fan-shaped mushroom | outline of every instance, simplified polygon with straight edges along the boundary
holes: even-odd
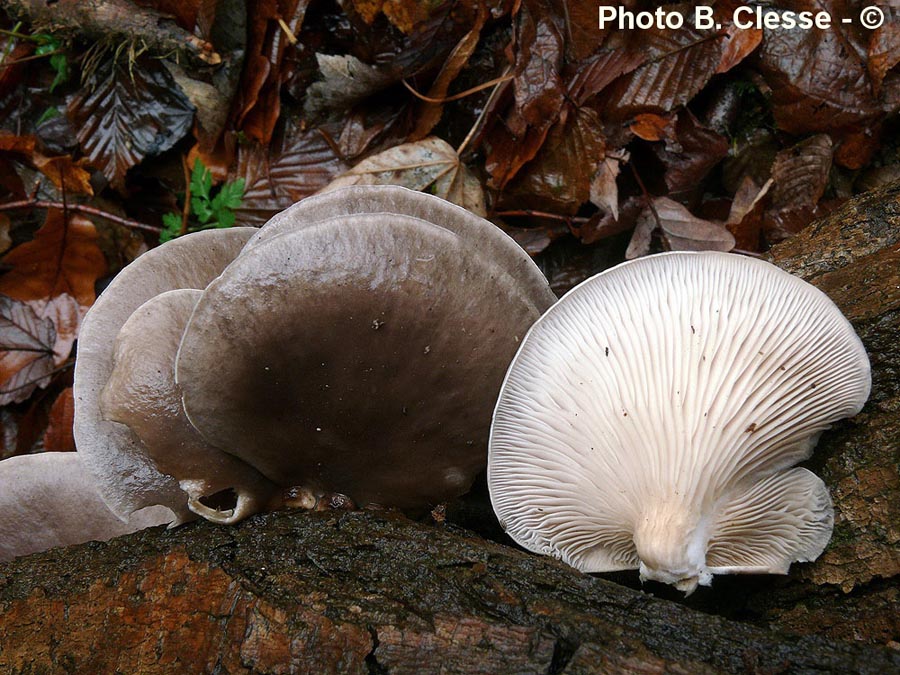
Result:
[[[162,246],[124,270],[89,313],[80,339],[76,380],[76,421],[84,415],[76,441],[113,496],[109,501],[121,516],[148,501],[230,523],[264,507],[282,487],[298,486],[317,494],[340,491],[358,502],[418,508],[463,493],[485,462],[491,410],[508,362],[529,325],[556,299],[530,257],[493,225],[435,197],[395,187],[369,186],[336,191],[294,206],[251,237],[243,230],[221,244],[217,238],[229,230],[191,235]],[[220,512],[204,502],[212,493],[230,488],[236,493],[234,507]],[[194,276],[174,278],[188,255],[201,261]],[[204,247],[213,243],[219,250],[205,266]],[[165,278],[148,287],[147,278],[160,274]],[[116,458],[118,444],[125,447],[124,458]]]
[[[493,507],[508,533],[524,548],[557,557],[587,573],[640,568],[641,577],[673,584],[689,593],[699,584],[709,585],[713,574],[740,572],[786,573],[791,562],[814,560],[826,546],[832,530],[832,507],[826,486],[807,469],[789,468],[810,455],[819,435],[838,419],[858,413],[868,396],[871,380],[867,354],[851,326],[823,292],[767,263],[735,255],[709,252],[662,254],[628,262],[589,279],[566,295],[533,326],[509,368],[495,412],[490,442],[488,477]]]
[[[126,524],[107,509],[97,492],[94,483],[82,464],[77,452],[55,452],[12,457],[0,462],[0,551],[0,562],[53,547],[81,543],[92,540],[104,540],[151,526],[169,523],[174,517],[172,512],[161,506],[150,507],[134,513]]]

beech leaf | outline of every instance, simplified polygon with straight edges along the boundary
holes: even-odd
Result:
[[[116,189],[124,190],[126,172],[145,157],[159,154],[171,148],[191,129],[194,113],[193,107],[178,87],[168,70],[155,59],[139,58],[131,62],[127,59],[102,64],[70,102],[68,108],[68,115],[76,130],[78,140],[93,164],[99,168]]]
[[[364,63],[352,55],[335,55],[315,54],[323,79],[307,87],[304,111],[311,119],[327,119],[334,114],[344,114],[346,109],[395,82],[396,76]]]
[[[306,130],[291,126],[277,134],[270,149],[254,143],[240,146],[235,172],[230,176],[230,180],[244,179],[244,193],[241,205],[234,210],[238,222],[243,225],[261,225],[278,212],[297,201],[320,190],[347,167],[321,130],[315,128]]]
[[[448,143],[436,137],[429,137],[420,141],[399,145],[367,158],[328,184],[321,192],[325,192],[352,185],[368,185],[385,184],[398,185],[415,190],[429,192],[461,206],[478,215],[485,216],[486,210],[483,189],[480,183],[460,160],[456,152]]]
[[[54,353],[56,335],[52,322],[48,319],[39,317],[32,307],[26,303],[0,294],[0,361],[0,406],[26,400],[37,387],[46,387],[55,366]]]
[[[604,210],[612,215],[613,219],[617,221],[619,217],[618,200],[618,189],[616,180],[622,165],[629,161],[629,152],[622,150],[614,154],[608,154],[600,163],[590,185],[590,201],[599,208]]]
[[[648,207],[642,217],[651,219],[654,223],[657,217],[663,234],[672,251],[695,251],[706,250],[729,251],[735,247],[735,238],[722,223],[703,219],[696,217],[681,204],[665,197],[657,197],[652,200],[652,210]]]

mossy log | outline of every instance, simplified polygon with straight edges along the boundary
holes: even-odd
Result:
[[[810,465],[832,489],[836,510],[835,538],[818,562],[794,566],[789,577],[722,577],[686,600],[659,586],[640,590],[633,575],[587,576],[553,560],[528,554],[450,524],[422,523],[385,511],[282,512],[257,516],[234,528],[197,522],[174,530],[158,528],[108,542],[55,550],[0,565],[0,672],[271,673],[582,673],[605,672],[900,673],[900,470],[900,184],[863,196],[773,250],[772,260],[825,290],[852,321],[870,353],[873,369],[873,396],[861,414],[824,434]],[[450,515],[486,534],[497,524],[451,507]]]

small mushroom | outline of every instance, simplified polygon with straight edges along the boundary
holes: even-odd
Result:
[[[170,522],[175,518],[169,509],[159,506],[150,507],[134,513],[128,522],[124,522],[108,510],[97,492],[93,481],[81,462],[77,452],[49,452],[13,457],[0,461],[0,548],[0,562],[57,546],[65,546],[93,540],[105,540],[141,529]]]
[[[87,316],[80,340],[76,368],[76,442],[100,480],[109,504],[121,517],[150,502],[168,505],[184,520],[190,513],[228,524],[280,502],[285,487],[312,502],[329,492],[345,495],[354,503],[419,508],[462,494],[485,463],[490,415],[506,366],[527,329],[555,299],[544,277],[525,252],[495,226],[437,198],[397,187],[369,186],[336,191],[294,206],[260,230],[220,230],[185,236],[148,253],[120,273]],[[210,501],[231,491],[224,505]]]
[[[745,572],[785,574],[792,562],[814,560],[827,546],[833,526],[833,509],[825,483],[805,469],[790,467],[810,456],[820,434],[836,421],[860,412],[871,386],[869,358],[850,324],[823,292],[765,262],[728,253],[664,253],[625,263],[589,279],[568,293],[533,326],[509,368],[495,412],[490,440],[488,478],[493,507],[512,539],[531,551],[552,555],[587,573],[639,569],[641,578],[669,583],[688,593],[718,574]]]

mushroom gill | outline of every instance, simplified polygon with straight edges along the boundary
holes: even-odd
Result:
[[[493,506],[506,531],[526,549],[555,556],[587,573],[639,568],[642,579],[659,580],[691,593],[698,584],[709,585],[714,574],[742,572],[786,573],[791,562],[815,560],[830,539],[834,515],[826,486],[808,470],[790,467],[809,457],[820,434],[837,420],[858,413],[867,398],[871,382],[868,359],[859,338],[834,304],[821,291],[767,263],[728,253],[664,253],[625,263],[589,279],[568,293],[532,327],[509,368],[494,415],[489,452],[488,480]]]
[[[418,509],[464,493],[485,464],[491,412],[507,365],[528,328],[555,299],[544,277],[522,249],[490,223],[432,196],[395,187],[367,186],[334,191],[295,205],[258,231],[242,231],[219,243],[231,230],[210,231],[174,240],[143,256],[121,273],[87,316],[76,367],[76,443],[98,475],[108,502],[122,516],[147,503],[165,504],[186,518],[189,512],[220,522],[234,522],[276,503],[283,487],[307,495],[342,493],[356,503]],[[235,502],[217,510],[209,498],[232,489]]]

